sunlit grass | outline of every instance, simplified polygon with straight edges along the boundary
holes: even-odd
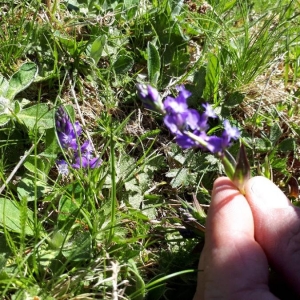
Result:
[[[186,220],[192,214],[203,226],[205,213],[200,217],[193,210],[193,194],[206,211],[210,198],[210,189],[215,178],[223,172],[222,165],[211,154],[200,151],[183,151],[176,146],[163,124],[161,117],[143,108],[136,95],[136,82],[151,83],[165,96],[175,93],[175,85],[184,84],[193,94],[189,104],[198,110],[205,101],[213,105],[221,121],[226,118],[240,128],[246,145],[253,175],[263,174],[284,188],[292,177],[299,178],[299,154],[298,149],[300,126],[298,114],[299,78],[299,6],[296,1],[208,1],[207,6],[200,1],[120,1],[111,3],[106,1],[57,2],[53,8],[37,1],[1,3],[0,34],[0,76],[1,94],[5,89],[5,83],[26,62],[33,62],[38,68],[38,73],[28,87],[14,97],[15,104],[8,120],[4,122],[3,106],[0,106],[0,201],[0,294],[3,299],[25,299],[29,298],[56,299],[192,299],[197,277],[196,269],[203,242],[203,233]],[[70,169],[67,177],[58,173],[56,161],[68,157],[58,142],[54,118],[56,109],[61,105],[66,108],[72,121],[78,120],[84,129],[80,141],[89,139],[103,162],[101,167],[93,169]],[[213,133],[220,132],[220,121],[210,123]],[[234,156],[239,148],[234,144],[230,150]]]

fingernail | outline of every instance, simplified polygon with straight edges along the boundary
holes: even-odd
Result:
[[[256,197],[257,201],[259,201],[267,206],[275,208],[280,208],[289,206],[290,204],[289,200],[287,198],[279,188],[272,182],[268,179],[264,177],[255,177],[250,180],[252,194]]]

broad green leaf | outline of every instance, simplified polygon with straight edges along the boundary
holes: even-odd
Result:
[[[13,200],[12,199],[0,198],[0,226],[5,227],[7,230],[16,232],[20,233],[24,230],[21,229],[21,214],[20,209],[26,209],[27,211],[27,220],[26,224],[25,233],[28,235],[33,235],[32,225],[33,223],[33,212],[27,208],[22,208],[20,207],[18,202]]]
[[[203,94],[203,98],[207,100],[212,99],[213,99],[215,104],[217,102],[218,90],[219,86],[220,70],[220,64],[219,60],[215,54],[209,52],[208,57],[208,62],[205,79],[205,86]]]
[[[72,261],[78,261],[85,260],[91,257],[92,251],[92,241],[90,233],[87,231],[83,231],[85,232],[79,232],[71,238],[65,244],[63,248],[62,253],[65,257]]]
[[[101,35],[103,36],[98,37],[92,44],[90,52],[91,59],[92,57],[96,66],[102,55],[103,50],[107,40],[107,36],[105,35]]]
[[[228,106],[234,106],[238,105],[242,103],[245,97],[244,95],[237,91],[233,93],[229,95],[229,96],[225,101],[225,105]]]
[[[16,95],[17,94],[28,87],[33,81],[37,75],[38,69],[36,64],[31,62],[28,62],[23,64],[15,74],[13,74],[9,81],[9,86],[7,91],[6,96],[8,99],[13,100]]]
[[[49,110],[47,105],[41,103],[22,110],[18,115],[18,119],[24,123],[29,129],[33,129],[35,126],[41,131],[54,127],[53,116],[53,112]]]
[[[60,149],[56,136],[55,128],[50,128],[45,130],[45,149],[43,153],[40,155],[44,155],[50,157],[56,158],[58,150]]]
[[[29,171],[34,174],[37,174],[38,178],[45,181],[47,180],[47,176],[45,173],[45,166],[44,162],[41,158],[36,155],[29,155],[26,159],[24,163],[24,167]]]
[[[0,96],[6,97],[7,92],[9,85],[9,83],[4,76],[0,74]]]
[[[29,201],[34,201],[41,198],[42,197],[47,193],[51,190],[50,189],[44,182],[40,181],[36,181],[31,177],[25,177],[18,183],[17,192],[20,199],[25,198]]]
[[[127,73],[132,67],[134,63],[134,61],[131,56],[125,55],[120,55],[115,62],[114,61],[113,68],[114,70],[117,75]]]
[[[58,210],[61,212],[58,216],[58,220],[61,221],[67,221],[73,218],[76,214],[81,204],[82,198],[82,193],[83,191],[81,185],[78,183],[74,184],[71,184],[63,189],[65,193],[64,193],[59,201],[59,205]]]
[[[172,187],[173,188],[177,188],[181,186],[186,186],[190,181],[190,175],[189,170],[185,168],[180,168],[182,169],[173,169],[166,173],[166,177],[173,178],[170,183]]]
[[[280,144],[278,146],[278,150],[281,151],[285,152],[288,151],[294,151],[296,149],[296,145],[295,140],[294,138],[288,138],[280,142]]]
[[[148,61],[147,59],[148,74],[149,80],[152,85],[156,86],[157,84],[158,79],[160,75],[160,71],[161,65],[160,56],[158,51],[154,44],[153,44],[150,42],[148,42],[147,51]]]

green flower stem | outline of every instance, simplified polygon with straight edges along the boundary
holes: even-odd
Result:
[[[220,157],[224,167],[225,171],[225,173],[229,179],[233,180],[235,172],[235,168],[230,161],[224,154],[222,157]]]

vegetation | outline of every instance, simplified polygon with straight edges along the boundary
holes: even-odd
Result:
[[[300,49],[299,42],[300,9],[298,1],[288,0],[214,0],[208,1],[142,0],[72,0],[51,2],[7,0],[0,3],[0,204],[0,296],[5,299],[192,299],[196,283],[197,265],[204,239],[203,231],[213,180],[225,172],[221,163],[212,153],[201,150],[181,150],[164,124],[161,116],[145,108],[137,96],[136,83],[149,84],[158,89],[162,96],[177,95],[176,86],[182,84],[193,94],[188,98],[189,106],[203,112],[203,103],[210,103],[219,118],[210,120],[210,134],[221,135],[223,119],[227,119],[241,131],[253,175],[263,174],[283,188],[297,205],[299,169],[300,162],[298,149],[300,126],[298,114],[299,104]],[[71,148],[61,141],[64,125],[58,124],[58,111],[62,114],[72,138]],[[235,142],[228,151],[235,157],[240,145]]]

